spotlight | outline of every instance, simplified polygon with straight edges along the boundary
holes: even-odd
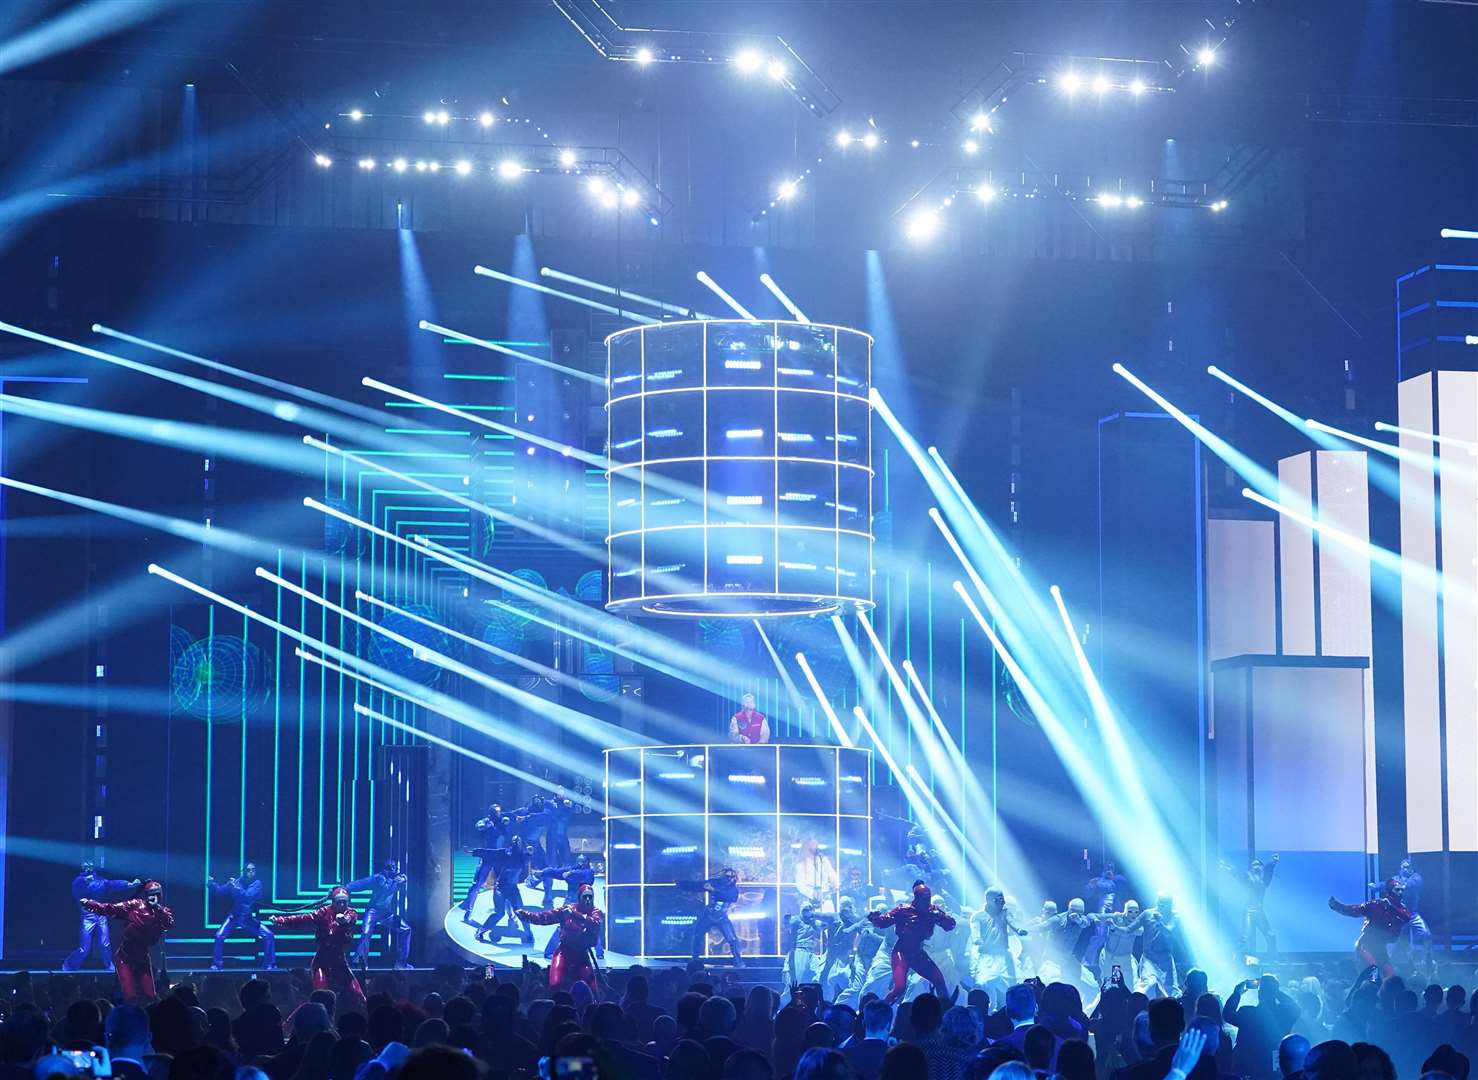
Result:
[[[640,66],[645,66],[651,63],[654,59],[652,51],[648,47],[643,47],[638,49],[635,55],[635,60]]]
[[[1129,85],[1130,92],[1135,96],[1140,96],[1146,91],[1147,87],[1143,80],[1136,78]]]
[[[785,200],[792,198],[797,192],[798,185],[796,181],[788,179],[778,184],[777,194],[780,199]]]
[[[423,115],[423,119],[426,124],[434,124],[436,121],[437,115],[434,111],[428,110]]]
[[[983,112],[976,113],[971,121],[971,129],[976,132],[989,131],[990,127],[989,117]]]
[[[349,116],[352,121],[357,122],[362,120],[365,114],[357,108],[350,111]]]
[[[1116,208],[1124,204],[1122,197],[1116,194],[1108,193],[1098,195],[1096,200],[1099,205],[1108,208]]]
[[[479,122],[482,127],[487,128],[492,127],[495,121],[495,117],[493,113],[485,110],[479,114]]]
[[[330,167],[333,160],[323,153],[316,153],[314,157],[315,163],[319,166],[325,168]]]
[[[450,116],[446,110],[439,110],[436,115],[436,124],[443,126],[449,124]]]
[[[639,205],[640,201],[640,194],[635,188],[627,188],[622,192],[621,201],[626,207],[633,208]]]
[[[1081,78],[1076,72],[1068,71],[1061,76],[1059,80],[1059,85],[1062,91],[1069,95],[1076,93],[1081,86]]]
[[[976,195],[981,201],[986,203],[990,202],[996,197],[997,193],[996,189],[987,182],[979,185],[975,190]]]
[[[406,171],[407,167],[406,159],[402,158],[397,158],[392,162],[392,166],[395,171],[402,173]]]
[[[466,160],[458,160],[455,165],[455,171],[460,176],[466,176],[471,174],[472,170],[472,166],[470,162]]]
[[[426,161],[422,160],[415,161],[415,167],[417,171],[424,172],[427,170],[428,166]]]
[[[434,160],[429,163],[429,171],[433,173],[439,172],[441,166],[439,162]]]
[[[574,152],[569,149],[560,150],[559,159],[560,163],[563,167],[568,168],[573,167],[577,160]]]
[[[936,211],[928,209],[918,211],[911,216],[906,226],[906,235],[910,240],[923,241],[930,239],[938,230],[940,223],[940,218]]]
[[[1215,64],[1217,57],[1215,50],[1209,46],[1204,46],[1197,52],[1197,60],[1200,66],[1208,68]]]
[[[603,207],[609,209],[614,209],[618,203],[618,199],[616,193],[610,190],[605,190],[600,197],[600,202]]]
[[[839,147],[846,148],[852,143],[853,137],[849,131],[843,130],[836,135],[836,142]]]
[[[1100,95],[1106,94],[1112,87],[1109,81],[1104,75],[1098,75],[1093,82],[1093,88],[1095,92]]]
[[[599,196],[605,192],[606,188],[606,182],[603,177],[597,176],[591,176],[587,182],[587,186],[588,190],[592,195]]]
[[[876,148],[880,142],[879,136],[874,132],[870,131],[863,136],[861,140],[865,148],[870,150]]]
[[[511,159],[505,159],[499,163],[497,168],[499,176],[505,180],[511,180],[518,179],[522,174],[524,170],[522,165],[517,160]]]
[[[766,68],[766,72],[769,78],[773,81],[779,82],[785,79],[787,72],[785,65],[777,59],[771,59]]]
[[[1125,201],[1125,205],[1131,209],[1139,209],[1143,204],[1143,200],[1136,196],[1129,196]]]
[[[740,52],[734,59],[735,65],[740,72],[747,75],[758,71],[763,64],[763,60],[759,53],[751,49],[747,49]]]
[[[364,170],[373,170],[376,166],[376,161],[372,158],[361,158],[358,163],[359,167]]]
[[[916,149],[920,147],[920,141],[917,139],[913,139],[909,142],[911,147]]]

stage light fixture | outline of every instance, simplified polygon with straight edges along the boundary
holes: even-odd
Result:
[[[587,189],[592,195],[599,196],[605,192],[607,187],[605,179],[599,176],[591,176],[587,182]]]
[[[870,150],[876,148],[880,142],[879,136],[874,132],[870,131],[863,136],[861,140],[865,148]]]
[[[600,202],[602,206],[607,209],[614,209],[618,204],[618,198],[615,192],[611,190],[604,190],[600,196]]]
[[[395,171],[401,173],[405,172],[407,168],[407,161],[403,158],[397,158],[392,162],[392,166]]]
[[[466,176],[471,174],[472,170],[472,166],[470,162],[466,160],[458,160],[455,165],[455,171],[460,176]]]
[[[577,159],[575,153],[569,149],[564,149],[559,152],[559,161],[562,167],[569,168],[574,166]]]
[[[419,172],[425,172],[428,167],[427,162],[423,160],[417,160],[415,163],[415,169]]]
[[[910,144],[911,148],[915,148],[916,149],[920,147],[920,140],[916,139],[911,139]]]
[[[437,112],[436,117],[436,123],[441,126],[446,126],[450,121],[450,114],[444,109]]]
[[[910,218],[906,227],[906,235],[910,240],[925,241],[931,238],[938,231],[940,223],[939,213],[929,208],[915,212]]]
[[[438,161],[433,160],[428,163],[428,168],[430,172],[435,173],[439,172],[441,166]]]
[[[1059,86],[1062,91],[1069,95],[1076,93],[1081,86],[1081,78],[1075,71],[1067,71],[1059,78]]]
[[[990,121],[988,116],[983,112],[978,112],[973,117],[971,121],[971,129],[977,132],[990,131]]]
[[[1125,201],[1125,205],[1131,209],[1139,209],[1143,204],[1143,200],[1136,196],[1128,196]]]
[[[849,131],[844,130],[839,132],[836,137],[836,142],[839,147],[844,148],[848,147],[853,142],[853,137]]]
[[[996,190],[990,183],[981,183],[975,190],[977,197],[983,202],[987,203],[993,201],[997,194]]]
[[[524,170],[520,162],[514,159],[505,159],[498,164],[498,173],[501,178],[505,180],[514,180],[520,178]]]
[[[1093,88],[1095,92],[1100,95],[1106,94],[1112,87],[1109,81],[1104,75],[1098,75],[1093,82]]]
[[[633,208],[639,205],[640,201],[640,194],[635,188],[627,188],[622,192],[621,201],[626,207]]]
[[[779,184],[777,190],[778,199],[786,200],[791,198],[797,193],[798,185],[796,181],[787,179]]]
[[[1147,85],[1143,80],[1136,78],[1129,85],[1130,92],[1136,97],[1141,95],[1147,90]]]
[[[361,158],[358,163],[360,168],[364,170],[373,170],[376,166],[376,161],[372,158]]]
[[[780,60],[771,59],[766,68],[767,75],[773,81],[779,82],[785,79],[787,72],[785,65]]]
[[[349,116],[352,121],[357,122],[363,119],[364,113],[358,109],[354,109],[350,111]]]
[[[1199,64],[1203,67],[1209,67],[1213,66],[1217,59],[1217,55],[1214,49],[1209,46],[1204,46],[1197,52],[1197,59]]]
[[[479,122],[482,127],[487,128],[492,127],[495,121],[495,117],[493,113],[485,110],[479,114]]]
[[[977,153],[979,149],[979,145],[974,139],[964,141],[962,145],[963,151],[968,155],[973,155]]]
[[[426,124],[434,124],[436,121],[436,113],[428,109],[423,115],[423,119]]]
[[[635,59],[636,63],[642,66],[646,66],[652,62],[654,58],[652,51],[648,47],[643,47],[638,49],[635,55]]]
[[[314,160],[319,167],[328,168],[332,163],[332,159],[323,153],[315,153]]]
[[[759,70],[763,63],[763,59],[758,52],[751,49],[747,49],[740,52],[734,59],[735,66],[743,74],[751,74]]]
[[[1096,200],[1099,205],[1108,208],[1117,208],[1123,205],[1123,198],[1116,194],[1108,193],[1104,193],[1097,196]]]

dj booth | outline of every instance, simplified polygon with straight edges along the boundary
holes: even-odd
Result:
[[[729,912],[745,956],[780,956],[782,919],[796,910],[795,865],[805,843],[813,837],[844,883],[853,866],[871,881],[871,751],[852,748],[789,744],[723,745],[618,747],[605,751],[606,903],[609,950],[634,956],[687,959],[691,949],[691,927],[701,907],[702,895],[678,883],[700,881],[732,866],[740,878],[740,899]]]

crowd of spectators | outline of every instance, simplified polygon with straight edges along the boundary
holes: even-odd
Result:
[[[64,1053],[106,1048],[112,1076],[132,1080],[399,1080],[482,1078],[577,1080],[1150,1080],[1468,1080],[1469,1058],[1478,1046],[1477,1020],[1462,985],[1426,985],[1419,994],[1396,976],[1379,982],[1370,974],[1342,987],[1329,977],[1306,976],[1283,988],[1271,974],[1240,984],[1223,1000],[1193,971],[1181,997],[1150,999],[1121,987],[1106,989],[1089,1015],[1073,985],[1030,981],[1010,987],[998,1002],[979,989],[946,1001],[926,992],[894,1008],[869,995],[858,1008],[823,1000],[814,985],[782,997],[764,986],[738,987],[719,975],[638,968],[612,974],[598,1001],[582,983],[571,993],[547,993],[539,968],[503,974],[448,967],[429,972],[387,972],[371,980],[366,1011],[341,1010],[331,991],[311,991],[302,972],[258,977],[217,973],[174,985],[149,1008],[114,1003],[105,977],[16,978],[1,988],[0,1079],[89,1075]]]

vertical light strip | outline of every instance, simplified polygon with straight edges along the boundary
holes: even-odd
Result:
[[[772,432],[772,489],[771,512],[774,525],[773,534],[773,572],[774,592],[778,596],[781,592],[780,569],[780,548],[779,475],[780,437],[778,363],[780,347],[779,326],[777,322],[772,324]]]
[[[1436,509],[1434,468],[1415,464],[1415,455],[1435,453],[1434,443],[1403,434],[1399,444],[1411,454],[1400,459],[1400,502],[1403,694],[1408,849],[1415,852],[1442,851],[1443,842],[1437,594],[1432,584],[1436,569]],[[1401,426],[1417,431],[1434,431],[1433,376],[1423,373],[1398,385],[1398,413]]]
[[[1478,580],[1478,489],[1472,468],[1441,468],[1438,479],[1440,565],[1442,577],[1441,629],[1442,717],[1445,731],[1448,852],[1478,852],[1478,789],[1471,780],[1478,757],[1478,690],[1475,686],[1475,661],[1478,657],[1478,626],[1472,601]],[[1478,373],[1457,371],[1436,372],[1437,430],[1442,436],[1469,442],[1478,441]],[[1439,445],[1435,452],[1440,462],[1471,457],[1463,451]]]
[[[1288,655],[1314,655],[1316,650],[1314,584],[1315,580],[1313,534],[1311,528],[1290,516],[1284,516],[1280,524],[1281,610],[1283,649]],[[1295,507],[1312,507],[1312,456],[1308,451],[1279,460],[1278,464],[1279,500],[1283,505]]]
[[[1336,543],[1326,543],[1319,537],[1319,593],[1322,655],[1373,657],[1371,561],[1367,551]],[[1370,540],[1367,454],[1359,451],[1317,451],[1315,459],[1318,519],[1366,545]],[[1363,731],[1365,782],[1365,853],[1378,853],[1378,821],[1376,791],[1374,708],[1372,666],[1364,670],[1364,704]]]

